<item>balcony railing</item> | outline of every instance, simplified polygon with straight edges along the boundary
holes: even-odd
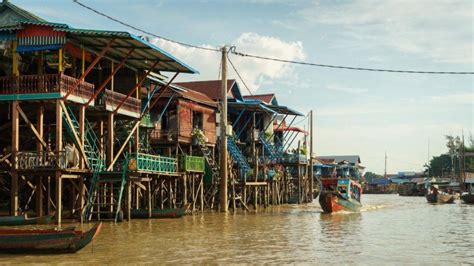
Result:
[[[177,159],[163,156],[153,155],[141,153],[133,153],[128,155],[128,167],[129,171],[141,171],[161,173],[177,173]]]
[[[79,80],[61,73],[59,74],[31,75],[10,76],[0,77],[0,94],[26,94],[49,93],[68,93]],[[72,91],[71,95],[89,99],[94,94],[94,85],[84,81],[81,81],[78,87]]]
[[[15,169],[22,170],[31,170],[48,169],[46,170],[55,169],[64,169],[68,168],[68,164],[67,155],[66,151],[59,152],[59,155],[54,152],[47,152],[45,151],[41,152],[31,151],[29,152],[19,152],[14,155],[14,163]]]
[[[121,93],[109,90],[105,90],[104,102],[105,104],[107,109],[111,111],[114,111],[126,97],[126,95]],[[121,106],[118,112],[120,113],[121,110],[131,112],[136,114],[140,114],[141,112],[141,100],[129,96]]]
[[[203,173],[205,170],[205,158],[200,156],[192,156],[184,155],[180,157],[180,169],[181,171],[194,172],[199,172]]]

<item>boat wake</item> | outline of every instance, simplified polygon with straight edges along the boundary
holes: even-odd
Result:
[[[374,211],[376,210],[383,209],[389,207],[386,205],[364,205],[360,210],[360,212]]]

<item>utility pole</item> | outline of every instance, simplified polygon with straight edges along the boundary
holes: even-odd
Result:
[[[220,202],[220,208],[221,212],[228,212],[228,186],[227,161],[228,157],[227,148],[227,87],[227,62],[226,58],[227,54],[227,48],[225,45],[222,49],[222,67],[221,71],[222,75],[221,94],[220,117],[220,191],[220,196],[219,194]]]
[[[313,163],[313,110],[311,110],[310,113],[310,129],[309,127],[310,133],[310,150],[309,154],[310,154],[309,163],[310,169],[309,167],[310,189],[310,200],[308,201],[312,202],[313,201],[314,187],[314,182]]]
[[[387,179],[387,152],[385,152],[385,167],[384,174],[384,178]]]

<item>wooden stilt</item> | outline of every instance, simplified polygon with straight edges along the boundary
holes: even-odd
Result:
[[[12,153],[14,157],[12,168],[10,198],[11,207],[10,214],[15,216],[19,215],[19,200],[18,189],[19,191],[18,182],[18,175],[16,167],[17,163],[16,160],[16,156],[19,150],[19,114],[18,109],[19,101],[13,101],[12,104]]]
[[[83,214],[85,202],[85,189],[84,178],[82,175],[79,179],[79,214],[81,225],[84,221],[83,219],[84,215],[81,214]]]
[[[56,204],[56,224],[59,226],[57,227],[61,227],[62,209],[62,181],[61,177],[62,175],[61,171],[56,171],[55,177],[56,183],[56,189],[55,193],[56,199],[55,206]]]
[[[152,195],[151,186],[151,180],[149,180],[148,183],[147,199],[148,201],[148,217],[151,218],[152,216],[152,208],[151,193]]]
[[[109,167],[112,163],[114,155],[114,114],[112,113],[108,113],[107,128],[107,147],[106,152],[107,166]]]

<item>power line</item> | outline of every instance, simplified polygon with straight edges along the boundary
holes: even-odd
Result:
[[[216,48],[212,48],[194,45],[178,41],[172,40],[172,39],[157,35],[153,33],[144,30],[132,25],[115,18],[93,8],[82,3],[78,0],[73,0],[73,2],[99,15],[107,18],[108,19],[135,30],[142,33],[161,39],[170,42],[178,44],[184,46],[199,49],[210,51],[220,52],[220,49]]]
[[[235,55],[244,57],[248,57],[257,59],[266,60],[284,63],[298,64],[301,65],[321,67],[329,68],[342,69],[363,71],[384,72],[398,73],[417,74],[445,74],[466,75],[470,75],[474,74],[474,72],[447,71],[427,71],[405,70],[383,69],[355,67],[334,65],[324,64],[320,64],[307,62],[290,60],[261,56],[250,54],[238,52],[234,48],[229,51]]]
[[[400,73],[411,74],[432,74],[455,75],[472,75],[474,72],[464,71],[429,71],[407,70],[386,69],[372,68],[367,68],[346,66],[314,63],[301,61],[290,60],[256,55],[245,53],[237,52],[235,46],[232,46],[229,51],[235,55],[252,58],[277,62],[319,67],[350,70],[378,72]],[[187,47],[216,52],[220,52],[221,50],[217,48],[212,48],[195,45],[173,40],[169,38],[163,37],[139,28],[115,18],[82,3],[78,0],[73,0],[73,2],[101,16],[142,33],[167,41]]]
[[[247,90],[250,94],[252,97],[253,95],[253,94],[249,88],[246,84],[245,82],[238,71],[237,70],[233,63],[232,62],[230,58],[227,53],[227,58],[230,64],[241,81],[244,85]]]

